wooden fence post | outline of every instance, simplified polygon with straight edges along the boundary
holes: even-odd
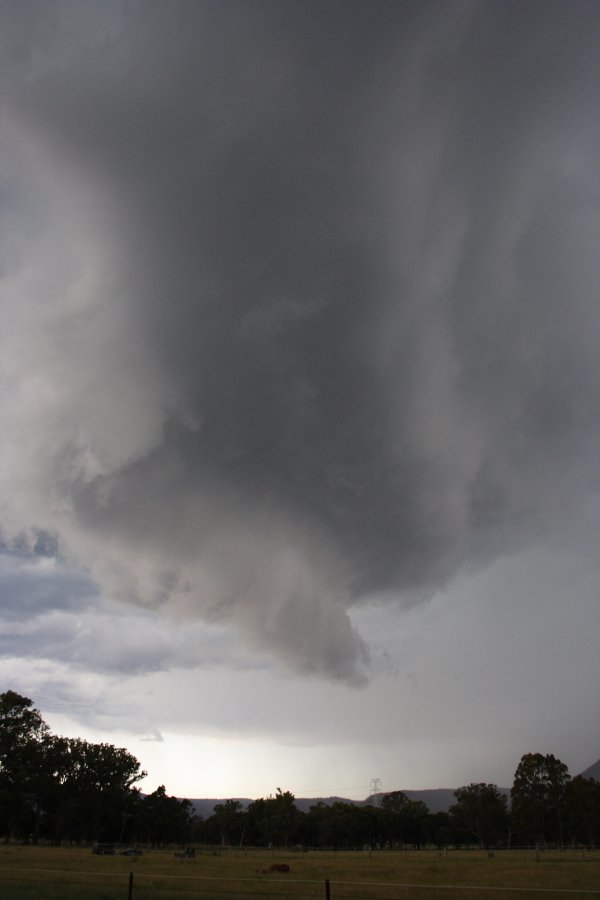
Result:
[[[133,883],[134,877],[133,872],[129,872],[128,893],[128,900],[132,900],[133,894]]]
[[[331,900],[330,883],[329,879],[325,879],[325,900]]]

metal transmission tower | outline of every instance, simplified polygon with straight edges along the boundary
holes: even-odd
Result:
[[[378,777],[371,779],[369,793],[370,806],[375,806],[375,795],[381,793],[381,779]]]

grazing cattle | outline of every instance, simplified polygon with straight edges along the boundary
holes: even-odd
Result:
[[[275,863],[270,866],[270,872],[290,873],[290,865],[283,863]]]

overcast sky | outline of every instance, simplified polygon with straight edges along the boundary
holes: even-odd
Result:
[[[4,0],[0,6],[0,530],[0,687],[30,695],[55,731],[127,746],[150,772],[143,787],[191,797],[264,796],[280,786],[302,796],[339,794],[362,799],[376,777],[384,790],[493,782],[507,786],[525,752],[555,753],[576,774],[600,757],[600,168],[600,5],[592,0],[404,0],[318,0]]]

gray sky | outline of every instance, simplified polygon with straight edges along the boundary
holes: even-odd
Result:
[[[477,779],[508,785],[523,752],[554,752],[576,773],[600,756],[599,554],[600,508],[600,177],[600,8],[596,2],[215,2],[4,1],[0,10],[0,283],[2,310],[0,381],[0,672],[2,685],[32,695],[55,730],[126,744],[169,791],[190,796],[269,793],[278,784],[299,794],[366,795],[372,776],[385,788],[455,786]]]

